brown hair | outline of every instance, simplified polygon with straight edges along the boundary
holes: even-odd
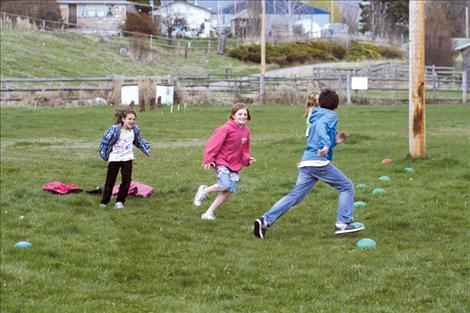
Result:
[[[319,107],[319,104],[318,99],[319,95],[318,93],[314,91],[313,93],[312,91],[308,97],[308,99],[304,109],[304,117],[308,117],[308,114],[310,110],[310,108],[315,107]]]
[[[329,109],[330,110],[334,110],[338,107],[339,103],[339,98],[336,92],[330,89],[324,89],[320,94],[319,99],[319,103],[321,108]]]
[[[127,117],[128,114],[133,114],[137,119],[137,115],[136,113],[133,109],[127,108],[120,108],[122,109],[117,109],[115,114],[114,116],[115,120],[115,124],[123,124],[122,119]]]
[[[229,116],[229,120],[233,120],[233,116],[237,113],[236,112],[242,109],[246,109],[247,113],[247,120],[251,120],[251,117],[250,112],[247,106],[248,105],[246,105],[242,103],[237,103],[232,106],[231,111]]]

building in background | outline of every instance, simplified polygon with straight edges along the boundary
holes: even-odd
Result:
[[[121,33],[121,28],[125,23],[127,18],[127,14],[132,13],[145,13],[149,14],[152,8],[150,5],[121,0],[57,0],[59,5],[63,21],[70,26],[74,26],[82,32],[89,33],[98,33],[106,35],[114,35]]]
[[[217,15],[209,9],[189,2],[177,1],[164,3],[159,7],[153,13],[157,20],[159,20],[162,27],[162,33],[178,37],[181,35],[183,37],[209,37],[213,31],[217,24]],[[168,31],[169,26],[172,30]]]

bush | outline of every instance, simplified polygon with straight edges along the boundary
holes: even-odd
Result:
[[[380,48],[370,44],[366,44],[353,41],[349,50],[342,44],[333,42],[317,41],[312,41],[308,42],[299,42],[292,44],[283,44],[275,46],[270,45],[266,45],[266,63],[275,63],[281,66],[319,61],[334,61],[346,59],[350,60],[375,59],[390,58],[401,58],[402,56],[400,52],[390,48]],[[244,61],[260,63],[260,45],[250,45],[228,50],[228,56]]]
[[[345,59],[350,60],[356,60],[377,59],[382,59],[383,57],[380,52],[380,49],[372,44],[360,43],[356,41],[352,41],[351,46],[349,50],[345,55]]]
[[[127,19],[125,24],[122,29],[126,32],[130,32],[146,34],[159,35],[158,31],[156,27],[153,23],[149,15],[147,14],[129,13],[127,15]]]

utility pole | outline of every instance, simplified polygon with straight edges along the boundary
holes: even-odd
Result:
[[[409,96],[409,155],[413,158],[424,158],[426,149],[425,144],[425,53],[424,46],[425,34],[424,1],[420,0],[410,0],[409,5]]]
[[[266,40],[265,36],[266,30],[266,15],[265,0],[261,0],[261,36],[260,40],[261,50],[261,61],[260,68],[261,66],[260,81],[259,91],[260,99],[261,103],[264,104],[265,88],[264,79],[266,68]]]

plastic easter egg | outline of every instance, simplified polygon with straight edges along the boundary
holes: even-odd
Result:
[[[381,161],[381,164],[385,164],[384,165],[392,163],[394,161],[391,159],[385,159]]]
[[[381,188],[376,188],[371,192],[374,194],[384,194],[385,192],[385,190]]]
[[[416,171],[411,167],[405,167],[404,170],[406,173],[413,173]]]
[[[367,185],[365,184],[358,184],[357,186],[356,184],[356,189],[363,189],[367,188]]]
[[[392,179],[388,176],[380,176],[379,179],[380,181],[385,182],[390,182],[391,180]]]
[[[358,201],[353,203],[354,207],[363,207],[367,206],[367,203],[362,201]]]
[[[32,244],[30,242],[24,241],[19,241],[21,242],[17,242],[15,245],[16,247],[21,248],[27,248],[32,247]]]
[[[364,238],[364,239],[359,240],[356,245],[358,249],[372,249],[376,248],[376,242],[373,240],[368,238]]]
[[[365,230],[365,225],[359,222],[354,222],[350,224],[356,227],[363,227]]]

